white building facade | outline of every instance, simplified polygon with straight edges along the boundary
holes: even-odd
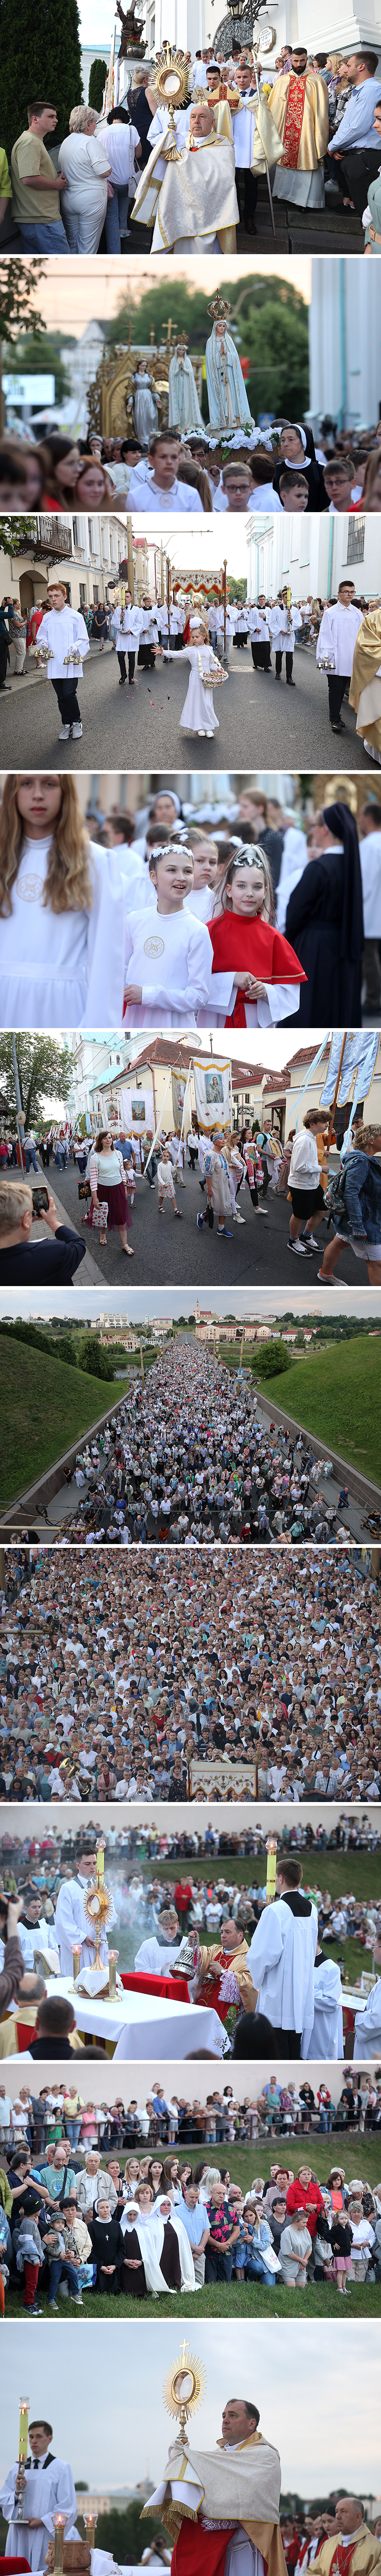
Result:
[[[118,517],[63,513],[58,516],[42,513],[30,517],[30,535],[22,537],[19,551],[11,556],[0,550],[0,573],[1,595],[12,594],[24,610],[45,603],[48,585],[56,576],[64,581],[69,602],[74,611],[101,602],[109,606],[117,593],[120,565],[125,560],[127,544],[126,521]]]
[[[351,429],[374,425],[379,418],[381,405],[381,371],[377,273],[377,262],[366,260],[334,258],[324,262],[317,257],[312,260],[312,288],[309,312],[310,374],[310,409],[308,417],[314,427],[327,414],[333,418],[339,428]],[[319,35],[319,48],[324,40]]]
[[[347,575],[370,600],[379,598],[381,587],[381,533],[379,520],[373,516],[331,515],[327,512],[320,515],[280,516],[261,522],[255,517],[249,519],[247,533],[248,557],[248,596],[254,600],[262,589],[269,601],[275,599],[283,583],[290,586],[294,603],[312,598],[336,598],[339,581]]]

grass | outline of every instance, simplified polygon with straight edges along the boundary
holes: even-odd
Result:
[[[307,1373],[304,1359],[293,1364],[292,1378],[286,1391],[284,1377],[278,1374],[257,1385],[262,1394],[287,1409],[288,1402],[298,1424],[320,1438],[345,1461],[378,1483],[380,1479],[380,1450],[377,1429],[381,1391],[381,1357],[379,1343],[360,1337],[342,1346],[335,1344],[320,1352],[310,1354]]]
[[[246,1888],[250,1885],[263,1886],[266,1874],[266,1854],[243,1857],[237,1854],[203,1854],[199,1852],[174,1858],[156,1858],[144,1869],[144,1876],[176,1881],[181,1877],[186,1879],[188,1875],[207,1883],[212,1882],[215,1891],[220,1876],[230,1884]],[[349,1888],[359,1902],[364,1897],[374,1897],[378,1874],[377,1854],[370,1852],[339,1852],[325,1849],[301,1854],[304,1885],[313,1886],[317,1883],[323,1890],[328,1886],[332,1897],[344,1894]],[[255,1809],[253,1809],[252,1830],[255,1831]],[[202,1933],[203,1942],[209,1937],[207,1931]]]
[[[380,2139],[346,2135],[317,2136],[314,2131],[308,2138],[289,2141],[287,2137],[255,2144],[205,2149],[209,2162],[219,2170],[227,2165],[232,2180],[238,2181],[245,2192],[251,2189],[255,2177],[270,2178],[271,2167],[276,2160],[292,2166],[295,2172],[304,2160],[311,2165],[321,2183],[326,2182],[336,2162],[344,2168],[346,2181],[361,2174],[371,2188],[380,2178]],[[280,2289],[277,2275],[275,2292],[268,2290],[261,2283],[211,2285],[196,2292],[197,2317],[232,2316],[255,2319],[275,2312],[281,2316],[340,2316],[337,2291],[327,2284],[308,2284],[306,2293]],[[114,2299],[91,2291],[83,2293],[84,2306],[80,2316],[137,2318],[180,2316],[183,2312],[183,2298],[161,2297],[160,2304],[149,2297],[143,2305],[121,2295]],[[352,2285],[350,2299],[351,2312],[371,2318],[381,2314],[381,2283]],[[20,2292],[8,2291],[6,2295],[6,2316],[21,2316]],[[179,2159],[198,2164],[202,2150],[184,2147]],[[72,2301],[58,2300],[59,2314],[62,2319],[74,2317]],[[46,2314],[48,2305],[46,2292],[41,2292],[41,2304]],[[147,2151],[143,2146],[135,2151],[143,2156]]]
[[[105,1414],[116,1390],[104,1380],[80,1374],[75,1367],[20,1342],[14,1345],[4,1337],[1,1342],[2,1405],[1,1412],[0,1489],[4,1503],[25,1489],[52,1466],[61,1453],[90,1429],[95,1420]]]

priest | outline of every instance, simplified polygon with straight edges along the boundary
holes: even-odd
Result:
[[[97,1861],[96,1851],[80,1853],[77,1876],[65,1881],[59,1891],[55,1917],[56,1946],[59,1951],[61,1976],[65,1977],[71,1974],[73,1965],[72,1945],[76,1938],[81,1949],[81,1967],[90,1968],[95,1962],[97,1943],[90,1930],[85,1909],[86,1890],[90,1881],[96,1877]],[[100,1956],[102,1964],[107,1963],[108,1949],[106,1934],[103,1929],[99,1943]],[[108,1926],[110,1930],[117,1920],[115,1908],[113,1904]]]
[[[138,184],[131,219],[154,227],[151,248],[162,253],[185,251],[189,256],[218,251],[231,254],[236,251],[236,226],[239,214],[235,185],[235,160],[233,142],[216,132],[212,105],[207,101],[191,108],[188,132],[175,156],[170,132],[159,138]]]
[[[281,2469],[278,2451],[259,2432],[259,2410],[246,2398],[233,2398],[226,2403],[222,2418],[222,2435],[211,2452],[196,2450],[186,2434],[178,2432],[170,2450],[162,2482],[143,2510],[142,2519],[162,2513],[163,2520],[173,2539],[172,2576],[264,2576],[265,2566],[269,2576],[285,2576],[285,2563],[279,2524]]]
[[[267,2017],[276,2033],[282,2029],[282,2048],[288,2044],[290,2058],[300,2058],[302,2051],[306,2057],[314,2020],[314,1966],[318,1933],[318,1918],[315,1906],[301,1892],[302,1864],[291,1857],[278,1865],[276,1875],[276,1900],[265,1908],[253,1936],[247,1956],[247,1970],[257,1990],[257,2009]]]
[[[0,2506],[8,2528],[5,2557],[26,2559],[33,2573],[44,2567],[49,2541],[53,2534],[53,2514],[59,2510],[67,2515],[66,2538],[79,2538],[76,2528],[76,2496],[72,2472],[68,2463],[51,2452],[52,2426],[42,2418],[29,2423],[30,2456],[25,2463],[25,2482],[23,2486],[23,2521],[17,2521],[17,2510],[20,2491],[20,2474],[18,2460],[11,2468],[0,2494]]]
[[[282,160],[277,165],[273,180],[273,196],[299,205],[324,209],[325,203],[324,178],[324,161],[329,135],[329,104],[327,83],[321,74],[307,68],[307,50],[299,46],[293,50],[290,71],[279,75],[269,96],[268,110],[283,145]]]
[[[192,1986],[192,2002],[206,2003],[224,2019],[234,1998],[233,1985],[234,1979],[239,1992],[242,2007],[245,2012],[254,2012],[256,1997],[248,1964],[248,1944],[237,1928],[234,1919],[225,1917],[221,1923],[221,1942],[200,1946],[197,1980]]]
[[[381,2543],[379,2537],[370,2532],[364,2518],[362,2504],[355,2497],[346,2494],[337,2501],[335,2511],[336,2533],[323,2540],[319,2549],[319,2576],[322,2569],[322,2576],[374,2576],[381,2576]]]

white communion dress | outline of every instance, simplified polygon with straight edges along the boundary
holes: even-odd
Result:
[[[33,1026],[41,1029],[90,1025],[116,1028],[121,1024],[123,1004],[123,923],[125,896],[117,852],[103,852],[90,843],[93,872],[93,902],[91,910],[70,910],[57,914],[43,904],[51,841],[50,836],[37,840],[26,839],[12,893],[12,913],[0,922],[0,1002],[1,1026],[12,1029]]]
[[[189,645],[176,655],[176,663],[182,658],[190,663],[190,678],[186,697],[180,717],[180,728],[185,729],[194,734],[213,733],[219,729],[219,721],[214,708],[212,691],[214,686],[221,684],[221,666],[210,644],[199,647]],[[174,658],[165,648],[163,658],[170,659]]]

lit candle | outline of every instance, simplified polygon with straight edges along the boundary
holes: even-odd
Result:
[[[119,1954],[118,1950],[109,1950],[108,1956],[109,1962],[109,1996],[111,1999],[115,1998],[116,1992],[116,1970]]]
[[[73,1978],[74,1982],[79,1975],[81,1960],[81,1944],[78,1939],[72,1940],[71,1943],[73,1963]]]
[[[67,2514],[56,2512],[52,2517],[54,2532],[54,2568],[62,2576],[63,2566],[64,2537],[66,2525],[68,2518]]]
[[[267,1854],[266,1897],[266,1903],[269,1904],[275,1902],[276,1887],[277,1847],[277,1841],[275,1837],[269,1837],[266,1844]]]
[[[97,1881],[103,1884],[104,1880],[104,1843],[97,1844]]]
[[[20,2403],[19,2426],[19,2464],[26,2460],[28,2451],[28,2425],[29,2407],[30,2403],[29,2398],[21,2398]]]
[[[87,2512],[83,2511],[83,2519],[86,2536],[91,2551],[94,2548],[97,2517],[93,2511]]]

